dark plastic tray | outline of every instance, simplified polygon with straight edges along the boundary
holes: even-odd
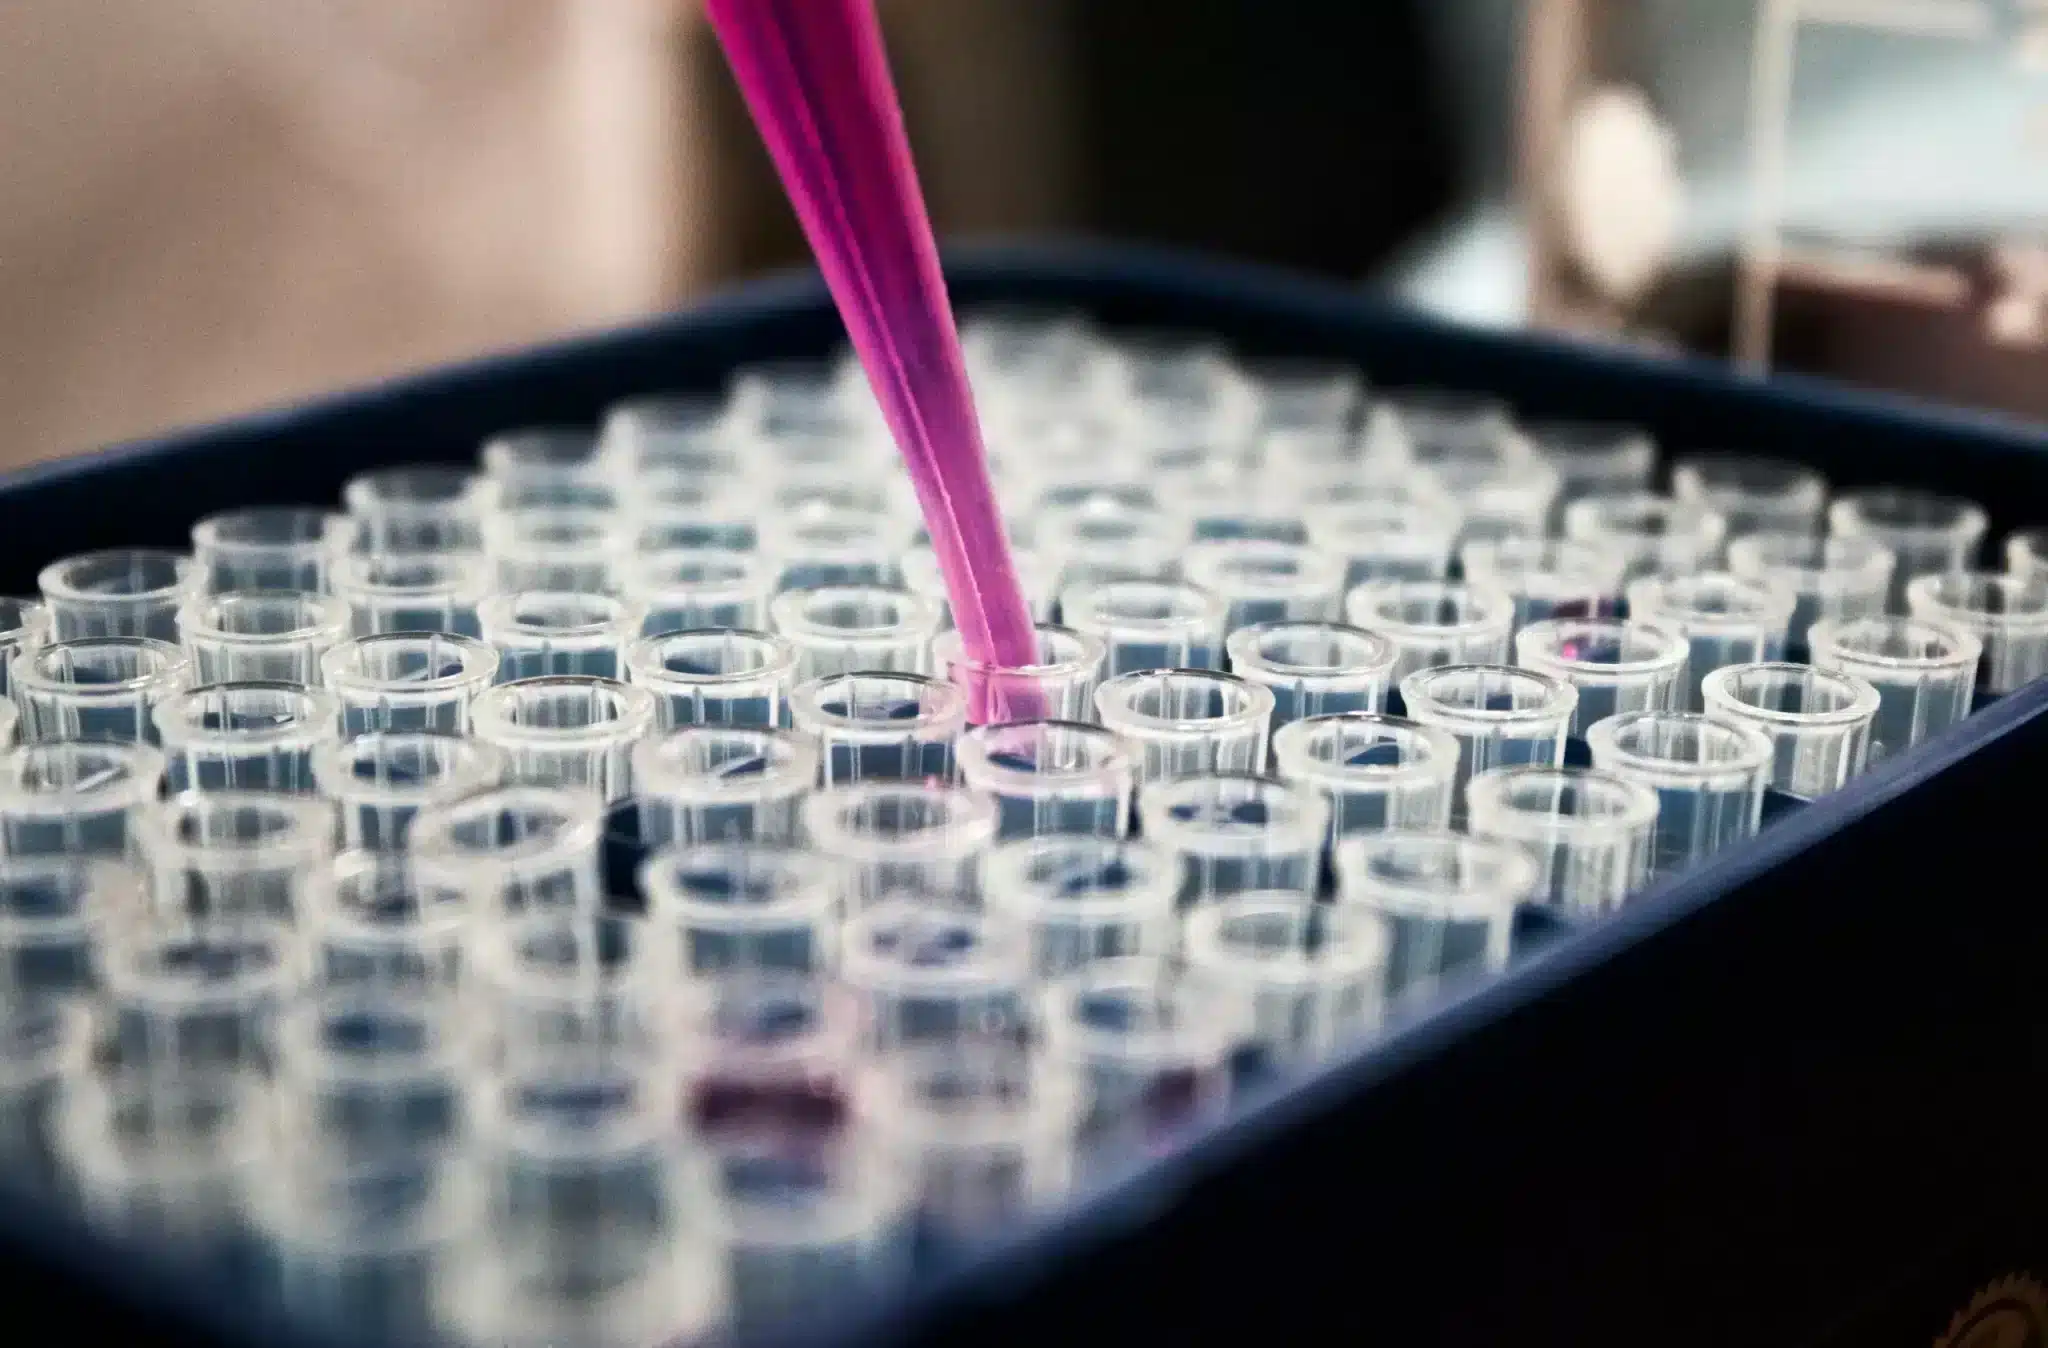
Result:
[[[2019,1334],[2000,1343],[2048,1345],[2048,1229],[2040,1084],[2048,1070],[2041,977],[2048,912],[2029,867],[2039,857],[2039,778],[2048,761],[2048,688],[2037,684],[1979,713],[1954,734],[1903,756],[1423,1022],[1396,1033],[1056,1223],[834,1336],[850,1344],[1042,1344],[1078,1335],[1151,1344],[1229,1343],[1925,1345],[1956,1325]],[[1036,248],[963,255],[952,269],[956,301],[1079,305],[1108,323],[1211,329],[1247,353],[1311,353],[1355,358],[1379,384],[1483,387],[1533,415],[1615,418],[1646,424],[1668,449],[1723,448],[1805,459],[1841,485],[1906,480],[1983,501],[1998,532],[2048,518],[2048,439],[2012,424],[1853,396],[1813,382],[1748,383],[1713,369],[1447,328],[1282,274],[1197,259],[1113,250]],[[348,475],[398,460],[469,459],[484,434],[512,425],[585,419],[634,392],[716,386],[735,364],[827,353],[840,329],[813,280],[770,281],[633,330],[509,356],[0,478],[0,593],[30,591],[42,562],[91,547],[183,542],[192,519],[232,504],[333,501]],[[0,1287],[78,1340],[278,1346],[249,1306],[87,1238],[71,1220],[18,1199],[0,1203]]]

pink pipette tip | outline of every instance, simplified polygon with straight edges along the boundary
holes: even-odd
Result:
[[[935,244],[911,156],[876,14],[869,0],[707,0],[706,13],[723,47],[912,477],[967,654],[987,665],[1010,669],[1035,663],[1036,638],[997,507]]]

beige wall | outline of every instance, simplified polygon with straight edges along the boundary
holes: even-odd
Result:
[[[0,465],[63,453],[649,311],[720,275],[800,254],[793,238],[756,247],[765,219],[780,210],[731,99],[717,116],[718,56],[686,0],[6,0],[0,10],[0,326]],[[883,0],[941,225],[972,231],[1056,222],[1072,197],[1057,0]]]
[[[19,462],[645,310],[688,279],[689,242],[702,228],[702,198],[681,189],[690,174],[667,6],[628,0],[11,0],[0,9],[0,296],[0,459]]]

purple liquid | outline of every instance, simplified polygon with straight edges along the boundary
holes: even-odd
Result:
[[[1016,669],[1034,663],[1036,640],[997,507],[938,259],[871,0],[707,0],[705,9],[798,216],[915,486],[966,654],[983,665]],[[970,717],[989,700],[967,689]]]
[[[798,1079],[756,1080],[712,1076],[699,1083],[691,1097],[692,1120],[700,1134],[715,1141],[760,1142],[778,1140],[794,1144],[822,1144],[838,1134],[848,1122],[848,1103],[836,1083]]]

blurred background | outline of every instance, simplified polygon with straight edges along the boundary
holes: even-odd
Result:
[[[1079,234],[1192,247],[1306,270],[1470,321],[1781,366],[2027,415],[2048,415],[2041,340],[2048,147],[2048,4],[2026,0],[880,0],[930,204],[947,239]],[[0,27],[0,464],[54,456],[667,308],[719,283],[804,260],[804,247],[704,26],[687,0],[6,0]]]

